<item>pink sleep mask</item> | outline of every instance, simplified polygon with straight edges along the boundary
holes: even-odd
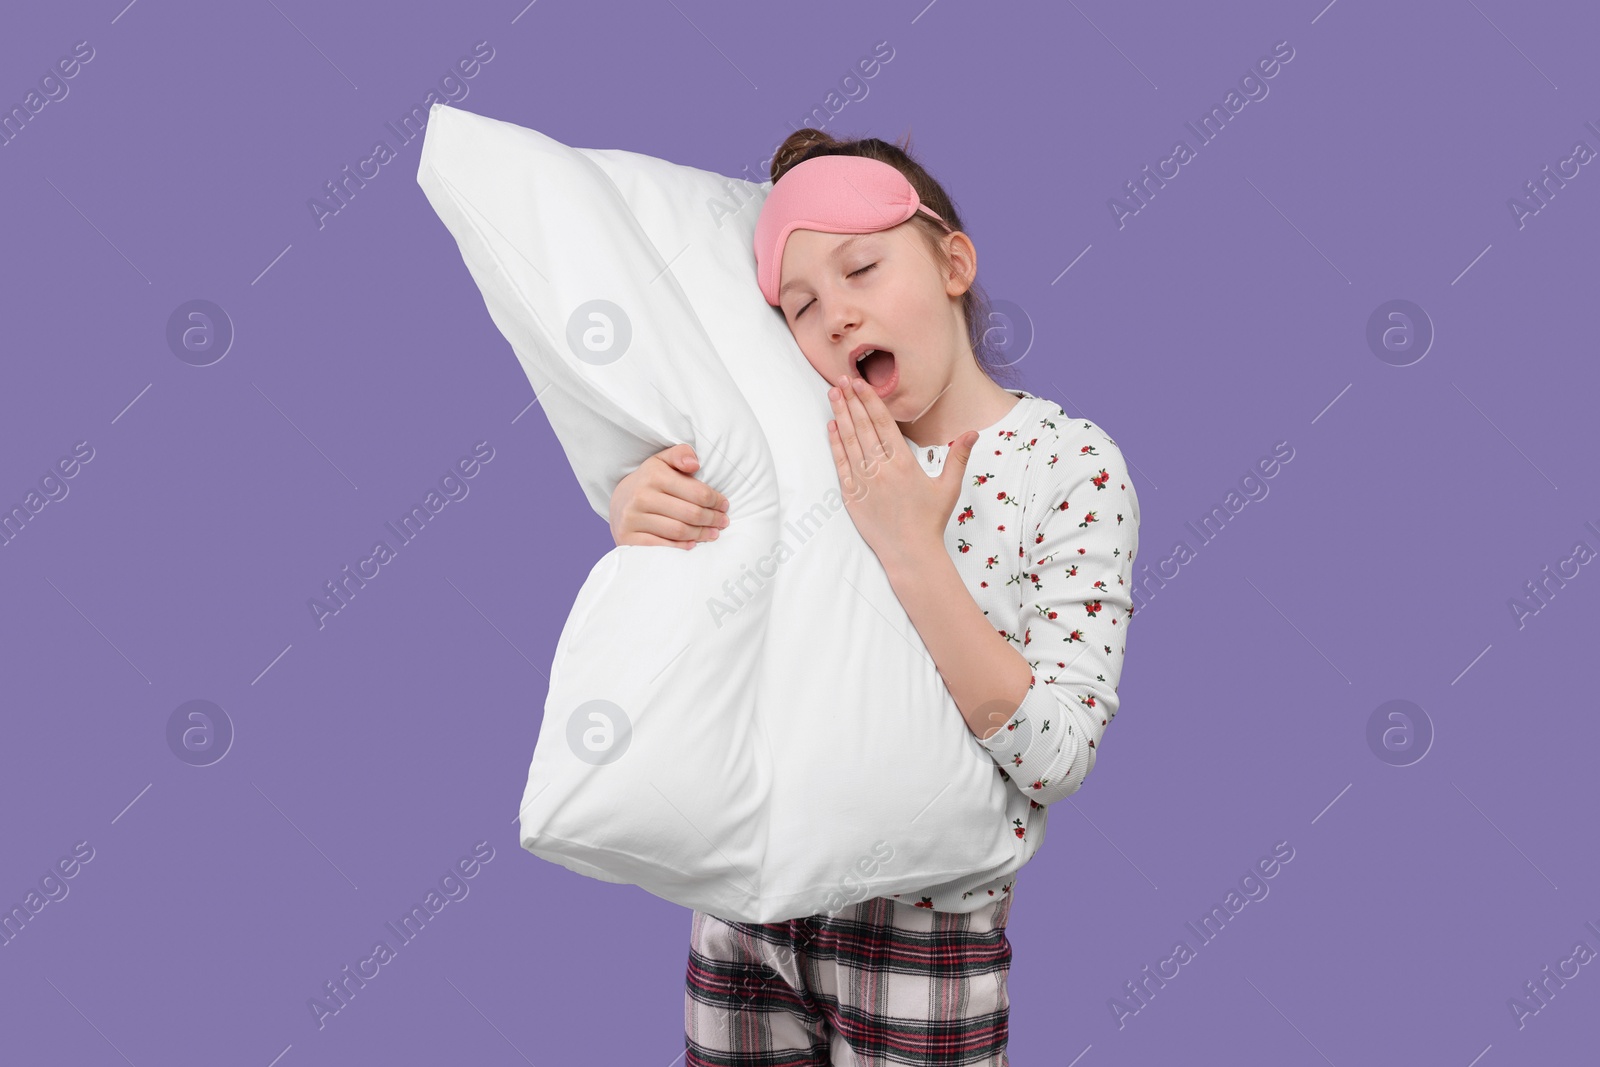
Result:
[[[831,233],[857,234],[881,231],[903,223],[920,210],[936,220],[945,221],[925,205],[907,178],[891,164],[863,156],[828,154],[810,157],[784,173],[772,188],[762,206],[754,234],[758,284],[769,305],[778,306],[782,257],[790,232],[799,228]]]

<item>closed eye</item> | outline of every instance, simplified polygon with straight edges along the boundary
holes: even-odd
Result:
[[[849,274],[848,277],[854,277],[865,273],[875,267],[878,263],[871,263]],[[811,306],[812,301],[809,301],[799,309],[794,316],[796,320]]]

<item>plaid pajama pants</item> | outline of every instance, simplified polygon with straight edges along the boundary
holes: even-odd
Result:
[[[937,912],[879,897],[857,903],[832,918],[822,915],[764,924],[732,923],[698,911],[693,913],[685,999],[686,1067],[957,1067],[1008,1067],[1009,999],[1006,984],[1013,951],[1004,933],[1012,898],[1010,893],[974,913]]]

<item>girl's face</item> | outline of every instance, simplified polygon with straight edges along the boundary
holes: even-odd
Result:
[[[867,379],[898,423],[911,423],[928,409],[949,386],[960,358],[972,358],[959,300],[975,276],[976,252],[966,234],[956,233],[942,237],[952,261],[949,277],[943,274],[915,224],[909,220],[891,229],[867,234],[836,234],[796,228],[787,240],[781,265],[779,303],[791,332],[813,368],[833,386],[844,376]],[[860,358],[874,348],[885,354]]]

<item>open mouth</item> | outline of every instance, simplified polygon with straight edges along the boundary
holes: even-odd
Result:
[[[858,372],[882,399],[887,397],[898,384],[898,367],[894,352],[884,349],[869,349],[855,362]]]

